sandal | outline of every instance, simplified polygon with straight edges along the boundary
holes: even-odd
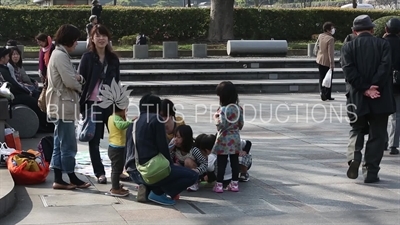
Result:
[[[81,189],[85,189],[91,186],[91,184],[87,182],[84,182],[84,183],[80,185],[76,185],[71,183],[71,184],[76,186],[77,188]]]
[[[98,177],[98,183],[101,184],[107,184],[107,177],[106,179],[105,175],[100,175],[102,176]]]

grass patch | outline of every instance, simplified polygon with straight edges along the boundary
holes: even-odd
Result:
[[[308,44],[313,43],[315,43],[315,41],[300,41],[298,42],[289,42],[288,44],[288,48],[289,50],[300,49],[304,49],[303,50],[307,49]],[[115,45],[113,47],[115,51],[132,51],[132,46],[128,45]],[[207,46],[209,50],[226,50],[226,45],[224,44],[211,44]],[[149,46],[149,50],[157,51],[161,51],[163,47],[162,44],[152,44],[150,45]],[[25,46],[25,47],[24,51],[29,52],[38,52],[39,50],[39,46]],[[178,49],[181,50],[192,50],[192,44],[180,44],[182,45],[178,45]],[[335,50],[340,50],[343,44],[342,42],[336,42],[335,45]]]

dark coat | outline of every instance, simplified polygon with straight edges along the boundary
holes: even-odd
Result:
[[[91,15],[96,15],[97,17],[98,23],[99,23],[103,22],[101,21],[102,5],[93,5],[91,9]]]
[[[85,109],[85,105],[100,78],[101,79],[102,79],[104,84],[111,86],[111,83],[114,78],[117,83],[120,81],[120,61],[116,56],[112,56],[108,55],[105,60],[108,66],[106,72],[104,80],[100,76],[103,71],[103,64],[100,62],[99,57],[96,53],[92,52],[88,52],[82,55],[78,70],[78,73],[83,76],[86,82],[83,86],[83,89],[81,95],[80,101],[80,105],[81,111]]]
[[[13,95],[22,95],[20,94],[30,95],[30,94],[29,90],[21,86],[12,76],[10,72],[8,67],[4,65],[0,65],[0,73],[5,81],[10,83],[11,85],[10,90]]]
[[[368,33],[360,33],[357,38],[350,42],[348,42],[342,47],[341,54],[341,63],[347,86],[347,91],[348,103],[356,107],[348,107],[348,110],[354,113],[358,116],[363,116],[369,114],[391,114],[395,112],[395,106],[392,87],[393,85],[393,81],[391,71],[391,48],[389,42],[383,39],[375,37]],[[375,85],[379,87],[380,97],[376,99],[372,99],[368,97],[364,96],[364,92],[369,89],[371,85]]]
[[[400,37],[395,34],[389,34],[383,39],[386,39],[389,43],[391,47],[391,51],[392,67],[392,71],[396,70],[399,71],[400,71]],[[400,94],[400,85],[393,85],[393,90],[394,94]]]

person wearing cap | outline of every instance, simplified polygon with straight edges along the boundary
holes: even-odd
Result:
[[[395,83],[397,84],[393,84],[393,91],[394,97],[396,104],[396,112],[389,116],[389,124],[388,141],[387,145],[390,150],[390,154],[395,155],[399,154],[399,150],[397,148],[399,147],[400,131],[400,83]],[[385,29],[386,33],[384,37],[389,43],[392,49],[391,53],[392,65],[391,73],[394,75],[400,71],[400,37],[398,36],[400,32],[400,20],[396,18],[391,18],[386,24]]]
[[[86,48],[88,49],[90,45],[90,37],[91,31],[94,25],[95,26],[97,24],[98,20],[97,21],[97,16],[95,15],[91,15],[89,18],[89,22],[86,26],[87,39],[87,43]]]
[[[319,82],[320,96],[322,101],[331,100],[335,100],[331,96],[332,85],[330,88],[322,87],[322,83],[329,69],[334,70],[335,64],[334,56],[335,46],[335,40],[333,36],[336,30],[333,23],[329,22],[325,22],[323,25],[323,31],[325,32],[320,34],[317,41],[318,45],[316,53],[317,53],[316,62],[318,66],[320,76],[319,77]]]
[[[363,166],[364,183],[374,183],[379,181],[378,173],[380,169],[380,163],[383,156],[385,141],[387,134],[387,127],[389,115],[395,112],[395,104],[393,96],[393,87],[391,56],[391,46],[386,40],[372,36],[375,26],[368,15],[360,15],[354,19],[352,28],[357,36],[355,40],[345,43],[341,50],[341,64],[345,77],[347,93],[346,92],[348,114],[352,115],[350,122],[351,128],[347,156],[347,160],[349,167],[347,171],[348,178],[355,179],[358,177],[359,167],[362,160],[362,152],[365,129],[369,127],[369,134],[365,149],[365,153]]]
[[[102,6],[98,0],[93,0],[92,2],[91,15],[93,15],[97,16],[97,23],[101,24],[102,23],[101,16],[102,10]]]

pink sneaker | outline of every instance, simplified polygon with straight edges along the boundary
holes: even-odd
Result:
[[[213,190],[214,192],[219,193],[223,193],[223,184],[221,183],[216,182],[214,187]]]
[[[233,192],[238,192],[239,190],[239,188],[238,181],[231,181],[227,188],[229,190]]]

